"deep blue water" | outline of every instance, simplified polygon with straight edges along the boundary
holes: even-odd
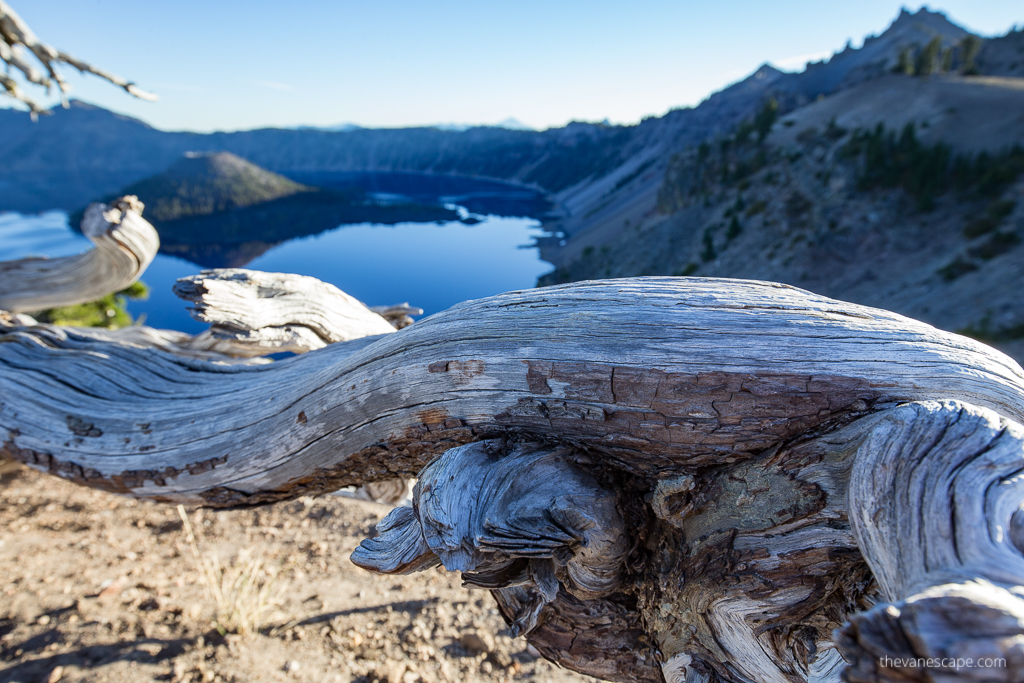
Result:
[[[356,224],[342,226],[317,235],[289,240],[272,248],[245,265],[248,269],[309,275],[330,283],[370,305],[408,303],[423,308],[428,316],[460,302],[512,290],[532,288],[539,276],[551,269],[529,245],[543,233],[536,218],[475,213],[481,222],[471,225],[456,221],[445,223],[402,223],[395,225]],[[33,215],[0,212],[0,261],[35,255],[54,257],[78,253],[91,247],[90,241],[69,229],[66,212],[54,211]],[[144,315],[146,325],[195,333],[207,327],[187,316],[186,303],[173,295],[170,288],[177,278],[200,272],[201,267],[177,257],[159,254],[141,279],[152,289],[148,300],[130,302],[129,311],[136,317]],[[496,210],[527,211],[515,203],[526,198],[504,195],[495,198],[501,203]],[[470,188],[478,193],[470,199],[477,209],[487,209],[486,195],[490,188]],[[445,185],[446,198],[455,198],[459,193]]]

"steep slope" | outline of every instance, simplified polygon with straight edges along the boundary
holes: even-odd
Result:
[[[880,123],[890,130],[901,130],[909,123],[917,124],[919,136],[924,143],[946,142],[959,152],[998,152],[1015,144],[1024,144],[1024,79],[999,77],[955,77],[938,75],[927,79],[902,76],[887,76],[845,91],[797,110],[784,117],[770,139],[775,146],[792,144],[810,129],[823,129],[832,122],[844,129],[871,129]]]
[[[978,73],[993,76],[1024,77],[1024,27],[1022,29],[1010,32],[1004,36],[984,41],[980,48],[976,61]]]
[[[1024,359],[1024,305],[1017,294],[1024,286],[1024,262],[1020,245],[1024,234],[1024,79],[891,76],[865,83],[784,116],[761,143],[748,125],[710,145],[683,151],[672,161],[659,189],[660,211],[613,234],[581,234],[559,249],[560,255],[571,254],[542,284],[607,277],[670,274],[751,278],[785,282],[836,298],[882,307],[999,345],[1019,359]]]
[[[971,35],[940,13],[922,9],[913,14],[904,10],[880,36],[867,38],[861,48],[846,47],[826,62],[813,63],[800,73],[785,73],[766,63],[748,77],[710,96],[697,107],[672,111],[660,118],[647,120],[637,126],[631,145],[623,148],[624,163],[600,178],[590,178],[554,195],[564,209],[562,216],[546,225],[561,237],[543,241],[545,258],[560,267],[578,258],[587,246],[600,245],[632,229],[660,220],[657,204],[658,187],[672,155],[707,140],[729,135],[741,122],[754,119],[768,101],[774,101],[783,114],[890,73],[898,65],[902,52],[914,57],[930,42],[937,39],[940,55],[949,49],[953,69],[961,66],[962,41]]]

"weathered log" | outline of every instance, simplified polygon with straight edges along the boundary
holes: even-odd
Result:
[[[414,322],[413,316],[421,316],[424,312],[423,308],[414,307],[405,302],[404,303],[385,306],[371,306],[370,310],[382,316],[397,329],[403,329]]]
[[[189,311],[194,319],[212,324],[210,330],[194,343],[198,346],[234,356],[255,356],[281,352],[303,353],[342,341],[393,332],[395,328],[390,322],[335,286],[307,276],[236,269],[205,270],[199,275],[179,279],[173,288],[174,294],[194,304]]]
[[[592,455],[564,449],[478,444],[453,449],[423,471],[411,508],[383,520],[378,537],[364,541],[351,558],[358,566],[385,573],[407,573],[438,564],[462,572],[467,585],[491,588],[514,633],[521,631],[547,656],[570,668],[615,681],[659,680],[655,658],[666,681],[836,681],[848,660],[847,681],[970,680],[1017,681],[1024,679],[1024,512],[1024,427],[985,409],[954,402],[925,402],[878,408],[783,444],[747,461],[657,480],[648,494],[637,481],[617,479],[615,469],[593,468],[619,490],[605,489],[591,477],[582,487],[575,469],[581,464],[593,465]],[[609,557],[602,575],[616,579],[601,590],[580,594],[571,563]],[[615,496],[630,522],[586,498],[599,490]],[[840,654],[830,639],[839,627]],[[553,571],[537,570],[537,562],[554,564]],[[578,530],[602,534],[595,543]],[[627,577],[629,564],[643,568]]]
[[[340,342],[308,354],[261,367],[227,366],[107,342],[47,327],[6,329],[0,337],[0,419],[6,455],[76,481],[137,496],[221,506],[248,505],[421,472],[412,507],[392,514],[353,559],[363,566],[398,573],[443,563],[477,586],[492,589],[506,619],[546,656],[577,670],[618,681],[837,681],[846,663],[831,639],[836,628],[851,680],[899,680],[903,672],[877,655],[990,654],[1010,662],[1000,680],[1021,679],[1016,650],[1024,635],[1020,598],[1019,518],[1024,372],[1012,360],[985,346],[890,313],[829,300],[790,287],[743,281],[655,278],[586,283],[511,294],[465,303],[394,334]],[[990,540],[961,538],[984,520]],[[929,481],[942,500],[927,499]]]
[[[1020,420],[1024,374],[1012,360],[989,347],[894,314],[826,299],[786,286],[727,280],[642,279],[598,282],[508,294],[462,304],[394,334],[336,343],[316,352],[260,367],[226,367],[129,347],[113,347],[69,329],[23,328],[6,333],[0,346],[0,384],[6,399],[0,417],[8,448],[19,457],[92,484],[136,495],[221,506],[252,504],[396,476],[414,477],[429,461],[452,447],[507,432],[554,438],[601,452],[602,457],[637,475],[739,461],[822,424],[880,402],[957,397]],[[91,424],[95,435],[86,439],[71,424]]]
[[[395,510],[381,525],[381,535],[364,543],[351,555],[354,564],[383,573],[407,573],[410,567],[421,569],[441,563],[450,571],[461,571],[467,585],[504,589],[515,586],[525,592],[526,604],[514,617],[511,630],[514,635],[533,631],[542,608],[555,601],[561,587],[580,600],[595,600],[614,593],[620,585],[629,542],[623,520],[616,509],[616,493],[604,488],[587,469],[595,464],[569,448],[509,448],[501,441],[483,442],[451,449],[424,470],[414,490],[415,516]]]
[[[0,310],[15,312],[34,312],[54,307],[90,302],[127,287],[137,281],[159,250],[159,239],[156,231],[141,215],[144,206],[134,195],[116,199],[110,206],[94,203],[85,210],[81,225],[82,233],[94,243],[95,248],[78,255],[54,259],[32,258],[0,263]]]

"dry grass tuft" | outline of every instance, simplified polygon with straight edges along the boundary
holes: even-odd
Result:
[[[257,634],[278,610],[283,586],[279,584],[277,570],[266,562],[262,548],[245,548],[227,565],[223,565],[216,553],[201,553],[191,524],[183,506],[177,505],[178,510],[197,570],[207,598],[214,607],[214,627],[223,634],[234,633],[249,636]]]

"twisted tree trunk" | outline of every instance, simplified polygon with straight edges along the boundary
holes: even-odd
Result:
[[[81,223],[82,233],[94,243],[95,248],[78,255],[54,259],[34,258],[0,263],[0,309],[16,313],[38,311],[54,307],[90,302],[127,287],[139,279],[159,250],[159,238],[154,228],[140,216],[144,205],[134,196],[125,196],[110,204],[92,204],[86,210]]]
[[[295,358],[259,366],[226,365],[108,341],[46,326],[3,328],[0,338],[0,423],[8,456],[84,484],[137,496],[222,507],[257,504],[372,481],[421,475],[412,506],[392,513],[352,559],[374,571],[403,572],[441,564],[493,593],[510,624],[555,662],[613,681],[832,681],[845,669],[850,680],[1020,680],[1023,676],[1020,527],[1024,374],[1016,363],[986,346],[883,311],[837,302],[786,286],[744,281],[650,278],[569,285],[468,302],[398,332],[339,342]],[[946,666],[956,656],[1003,660],[1003,666]]]

